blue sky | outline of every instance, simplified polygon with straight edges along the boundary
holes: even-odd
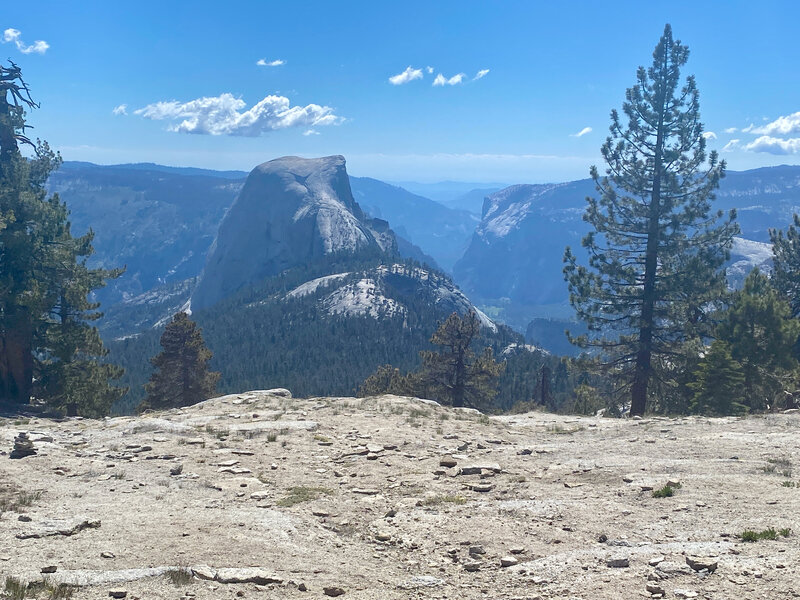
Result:
[[[501,182],[507,183],[560,181],[585,177],[591,164],[601,164],[599,149],[608,131],[610,109],[620,107],[638,65],[648,63],[666,21],[692,52],[685,73],[696,74],[705,129],[717,135],[709,141],[736,170],[768,165],[800,163],[800,46],[797,42],[800,2],[535,2],[531,1],[339,2],[76,2],[6,2],[0,15],[0,55],[17,61],[42,108],[29,116],[35,135],[45,138],[68,159],[101,163],[154,162],[170,165],[249,170],[258,163],[287,154],[310,156],[344,154],[351,174],[391,180]]]

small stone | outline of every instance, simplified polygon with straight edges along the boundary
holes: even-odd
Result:
[[[667,593],[666,592],[663,587],[657,584],[653,583],[646,583],[646,591],[651,594],[655,595],[659,594],[663,596]]]
[[[516,557],[508,555],[510,556],[505,556],[500,559],[500,563],[501,567],[505,568],[513,566],[519,564],[519,560]]]
[[[183,464],[181,463],[170,468],[170,475],[172,476],[176,476],[181,474],[183,470]]]
[[[106,559],[111,559],[115,558],[115,557],[114,553],[105,551],[100,553],[100,557]]]
[[[467,561],[462,564],[464,570],[468,572],[477,572],[480,568],[480,561]]]
[[[486,552],[485,548],[481,545],[474,545],[469,548],[469,552],[470,556],[484,555]]]
[[[690,599],[698,597],[698,593],[690,590],[680,589],[675,589],[673,592],[677,598]]]
[[[57,570],[57,566],[53,565],[49,565],[51,566],[46,566],[41,569],[41,573],[44,574],[51,574],[56,572]]]
[[[370,461],[373,461],[378,459],[378,454],[373,453],[369,453],[368,455],[367,453],[366,459]]]
[[[525,548],[523,547],[512,547],[509,552],[513,555],[517,555],[525,553]]]
[[[614,568],[625,568],[629,567],[630,562],[628,557],[619,556],[615,556],[606,560],[606,566]]]
[[[345,590],[340,587],[330,586],[332,587],[324,587],[323,592],[326,596],[333,597],[337,597],[345,594]]]
[[[693,570],[698,571],[706,570],[709,572],[714,572],[718,566],[718,560],[715,558],[692,556],[685,556],[686,564],[690,566]]]
[[[648,560],[648,565],[654,567],[656,566],[665,560],[665,556],[657,556]]]
[[[303,584],[302,581],[299,585],[298,583],[298,591],[304,592],[307,591],[307,587],[304,582]]]
[[[26,515],[23,514],[18,517],[18,521],[23,522],[31,522],[32,520],[32,518],[30,516]]]
[[[517,455],[524,456],[530,455],[532,454],[532,450],[528,448],[524,448],[526,449],[522,449],[517,452]]]
[[[374,536],[377,541],[386,542],[390,541],[392,537],[390,532],[383,531],[377,531]]]
[[[495,487],[490,484],[477,484],[475,485],[468,486],[470,490],[481,493],[486,493],[491,491]]]
[[[111,589],[113,590],[109,590],[108,595],[109,596],[113,598],[121,599],[122,598],[126,598],[128,593],[127,590],[121,589]]]
[[[447,468],[451,468],[457,466],[457,460],[451,456],[446,456],[441,458],[439,462],[439,466]]]

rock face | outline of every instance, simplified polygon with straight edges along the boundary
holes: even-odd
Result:
[[[397,242],[387,222],[367,217],[353,198],[343,156],[333,156],[316,159],[285,157],[270,161],[255,168],[249,175],[239,196],[225,217],[210,251],[203,274],[192,298],[192,309],[207,308],[243,287],[295,266],[312,262],[333,254],[392,254],[397,252]]]
[[[562,274],[564,249],[568,244],[583,265],[588,261],[580,240],[590,227],[582,220],[587,196],[598,197],[592,180],[584,179],[560,184],[514,185],[487,196],[484,202],[482,218],[464,255],[455,265],[453,271],[456,282],[475,302],[510,307],[500,318],[523,330],[527,325],[523,316],[571,317],[574,312],[568,308],[568,291]],[[741,228],[741,238],[734,243],[728,278],[733,285],[740,284],[747,272],[755,266],[769,267],[771,256],[768,231],[770,227],[784,228],[791,223],[792,213],[800,200],[800,166],[784,166],[729,173],[721,182],[712,211],[737,209],[737,222]],[[559,325],[558,337],[562,340],[564,326]]]
[[[450,278],[431,269],[400,263],[377,266],[365,271],[329,275],[306,282],[286,294],[284,300],[294,300],[313,295],[317,297],[320,308],[329,315],[366,316],[376,319],[381,319],[408,315],[412,301],[424,300],[428,306],[433,307],[443,318],[453,312],[464,314],[472,310],[476,311],[484,327],[496,332],[497,327],[489,318],[473,305],[465,295],[455,286]]]

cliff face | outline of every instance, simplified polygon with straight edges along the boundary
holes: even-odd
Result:
[[[354,200],[345,166],[345,159],[341,155],[316,159],[285,157],[270,161],[257,167],[250,173],[240,194],[221,223],[217,237],[211,249],[201,278],[192,298],[192,308],[205,308],[234,293],[241,288],[292,267],[310,263],[331,254],[396,254],[398,242],[386,222],[369,218]]]

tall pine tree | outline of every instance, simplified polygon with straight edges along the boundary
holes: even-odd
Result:
[[[462,407],[468,405],[475,407],[487,405],[497,393],[496,385],[497,379],[503,370],[505,365],[494,360],[491,348],[487,347],[477,357],[471,348],[480,332],[480,320],[473,310],[462,317],[456,313],[451,314],[446,321],[442,323],[430,339],[431,343],[441,347],[441,351],[421,351],[422,363],[420,374],[422,384],[437,399],[448,403],[455,407]]]
[[[605,368],[619,377],[620,390],[629,390],[632,416],[645,413],[649,384],[654,372],[654,361],[676,352],[681,341],[706,334],[708,305],[724,295],[725,281],[722,266],[735,233],[734,214],[711,213],[711,202],[725,166],[713,151],[708,158],[699,111],[699,93],[691,75],[681,86],[680,69],[687,63],[689,49],[674,39],[668,24],[654,52],[651,68],[639,67],[636,84],[627,90],[623,110],[628,123],[624,126],[616,109],[611,114],[610,134],[601,150],[608,169],[602,178],[594,166],[591,170],[600,198],[589,198],[584,219],[594,228],[582,241],[589,254],[589,266],[579,265],[576,256],[566,248],[564,273],[570,290],[570,300],[580,319],[586,322],[591,333],[574,339],[580,347],[601,349]]]
[[[783,392],[788,387],[794,391],[798,376],[798,362],[791,350],[800,334],[800,321],[792,319],[789,305],[777,292],[766,275],[754,268],[745,280],[744,287],[734,295],[731,305],[722,316],[717,331],[717,338],[728,344],[733,358],[741,364],[744,377],[745,397],[750,410],[763,410],[781,398]]]
[[[18,66],[11,61],[8,67],[0,65],[0,399],[15,405],[28,404],[33,393],[52,406],[88,416],[106,414],[111,403],[125,391],[109,386],[108,380],[120,375],[119,369],[98,362],[106,354],[96,329],[89,324],[101,315],[87,298],[91,291],[102,286],[107,278],[120,276],[121,270],[88,269],[85,261],[92,253],[92,232],[78,238],[72,238],[66,207],[55,194],[48,198],[45,185],[50,174],[61,165],[61,158],[44,142],[33,143],[26,135],[25,109],[36,108]],[[33,150],[33,158],[23,156],[19,145],[28,146]]]
[[[800,216],[793,214],[793,224],[789,226],[785,234],[782,230],[770,229],[770,238],[773,245],[773,263],[774,267],[772,281],[777,290],[782,293],[789,302],[793,319],[800,316]]]
[[[208,363],[213,355],[204,343],[201,331],[185,312],[179,312],[174,315],[173,319],[165,328],[160,341],[163,351],[150,360],[156,370],[145,387],[147,395],[139,410],[155,409],[159,410],[194,405],[213,396],[221,373],[208,371]]]

